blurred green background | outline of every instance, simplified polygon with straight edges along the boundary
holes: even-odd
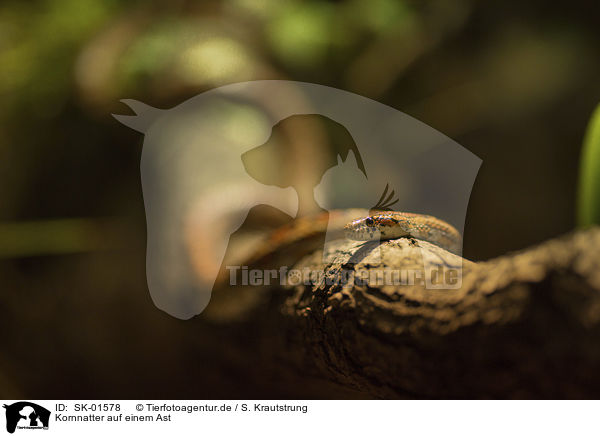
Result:
[[[587,0],[565,2],[445,0],[427,1],[387,0],[362,1],[238,0],[221,1],[5,0],[0,4],[0,263],[1,293],[0,392],[4,397],[105,398],[161,397],[310,396],[310,389],[262,377],[237,379],[221,358],[204,348],[201,326],[172,319],[153,306],[145,282],[145,222],[139,170],[143,136],[115,122],[110,113],[128,113],[118,99],[133,98],[167,109],[205,90],[228,83],[257,79],[290,79],[333,86],[380,101],[412,116],[449,136],[484,160],[472,193],[465,229],[464,257],[485,260],[567,232],[574,227],[579,155],[587,122],[600,97],[600,4]],[[332,389],[331,396],[346,395]]]

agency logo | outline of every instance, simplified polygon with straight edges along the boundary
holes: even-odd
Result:
[[[51,412],[45,408],[32,402],[22,401],[7,405],[2,405],[6,410],[6,430],[10,433],[14,433],[16,429],[41,429],[48,430],[49,422]]]

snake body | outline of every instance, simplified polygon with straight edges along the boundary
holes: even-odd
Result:
[[[344,234],[349,239],[362,241],[394,239],[404,237],[411,237],[427,241],[456,254],[460,254],[462,246],[462,240],[459,232],[451,225],[433,216],[412,213],[389,211],[374,212],[366,217],[355,220],[347,224],[344,228]]]
[[[327,232],[331,233],[332,239],[345,237],[352,240],[364,241],[393,239],[404,237],[410,237],[427,241],[455,254],[461,254],[462,243],[460,234],[453,226],[440,219],[428,215],[400,212],[379,211],[363,209],[344,209],[342,210],[331,210],[325,213],[298,218],[274,231],[260,244],[255,248],[252,255],[245,263],[252,265],[256,265],[263,261],[269,262],[275,256],[280,262],[282,258],[289,259],[291,264],[300,257],[323,247],[323,235]]]

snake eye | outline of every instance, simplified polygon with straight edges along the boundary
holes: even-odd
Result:
[[[372,226],[374,223],[374,219],[371,217],[367,217],[365,221],[368,226]]]

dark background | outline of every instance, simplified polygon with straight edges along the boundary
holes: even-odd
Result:
[[[147,291],[145,273],[145,221],[139,171],[143,136],[117,123],[109,114],[128,112],[118,99],[133,98],[167,109],[201,92],[227,83],[258,79],[290,79],[332,86],[372,98],[407,113],[456,140],[483,160],[471,197],[465,229],[464,256],[472,260],[485,260],[573,230],[580,147],[587,122],[600,97],[600,5],[591,1],[548,2],[536,1],[338,1],[334,2],[262,0],[139,2],[92,0],[3,1],[0,7],[0,283],[0,393],[4,397],[48,398],[235,397],[311,396],[311,384],[301,387],[257,372],[256,377],[235,378],[235,352],[218,356],[206,345],[212,333],[200,320],[178,321],[155,308]],[[251,344],[261,332],[248,332],[245,341]],[[332,388],[331,397],[354,396]]]

